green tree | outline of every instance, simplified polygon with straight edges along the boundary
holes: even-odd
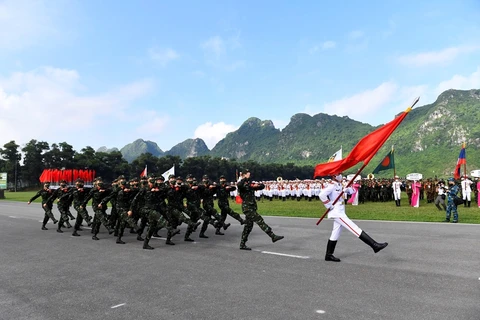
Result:
[[[21,149],[24,154],[24,159],[22,171],[22,181],[29,183],[27,184],[35,185],[39,183],[39,178],[44,169],[44,152],[49,149],[49,144],[43,141],[39,141],[32,139]]]
[[[18,151],[19,145],[16,144],[14,140],[12,140],[4,145],[3,148],[0,148],[0,156],[5,160],[4,169],[7,173],[7,177],[8,181],[13,182],[16,188],[18,180],[20,173],[19,167],[19,163],[21,160],[21,153]]]

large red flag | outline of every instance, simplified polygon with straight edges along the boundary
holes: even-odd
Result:
[[[341,160],[319,164],[315,168],[314,177],[327,176],[337,173],[341,173],[346,170],[354,166],[362,160],[366,166],[376,153],[400,124],[412,109],[414,105],[418,102],[419,98],[417,98],[412,105],[412,106],[407,109],[400,115],[390,122],[379,128],[363,138],[357,143],[348,156]]]

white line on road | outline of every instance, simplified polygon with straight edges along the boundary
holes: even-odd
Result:
[[[307,256],[303,256],[293,255],[288,254],[280,253],[265,251],[261,251],[261,253],[275,255],[290,257],[302,259],[308,259],[311,257]]]
[[[325,314],[325,311],[323,310],[316,310],[316,313],[323,314]]]
[[[121,303],[123,304],[116,305],[111,307],[111,309],[113,309],[124,305],[127,303]]]

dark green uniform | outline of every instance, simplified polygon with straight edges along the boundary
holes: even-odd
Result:
[[[121,239],[123,235],[125,228],[127,224],[132,228],[137,229],[132,216],[127,215],[130,209],[132,200],[133,200],[134,192],[130,189],[128,184],[126,181],[122,181],[117,193],[113,193],[116,197],[116,202],[115,200],[117,210],[118,218],[117,222],[118,226],[118,231],[117,230],[117,226],[115,231],[118,232],[116,243],[119,244],[125,244],[125,242]],[[102,204],[109,201],[105,198],[102,202]]]
[[[69,211],[69,208],[72,202],[72,195],[70,191],[66,186],[67,185],[63,185],[53,193],[50,198],[52,203],[56,199],[58,199],[57,206],[60,213],[60,219],[58,225],[57,232],[62,233],[64,232],[60,229],[62,228],[64,222],[68,228],[72,228],[68,220],[74,218]]]
[[[92,199],[92,207],[95,213],[92,227],[94,236],[91,238],[94,240],[100,240],[97,236],[99,232],[101,223],[102,223],[109,232],[109,234],[113,233],[113,229],[110,227],[106,212],[107,206],[104,202],[102,205],[102,200],[109,196],[111,191],[104,188],[104,183],[98,183],[96,188],[92,189],[87,197],[84,201],[82,207],[86,207],[89,200]]]
[[[80,226],[84,219],[90,227],[92,225],[91,218],[88,213],[85,207],[82,206],[90,190],[83,187],[83,183],[77,183],[76,188],[72,189],[73,207],[77,212],[77,216],[74,227],[73,236],[80,236],[76,231],[81,231]]]
[[[185,236],[184,240],[187,241],[192,242],[195,241],[189,237],[196,229],[201,223],[199,220],[203,213],[203,211],[201,208],[201,200],[200,193],[197,183],[192,179],[187,179],[187,188],[185,194],[187,206],[187,210],[186,211],[189,216],[192,223],[188,227]]]
[[[270,236],[273,242],[283,239],[285,237],[275,235],[270,227],[266,223],[262,217],[257,211],[257,205],[254,193],[256,189],[257,190],[263,190],[265,186],[262,184],[253,183],[250,181],[249,174],[246,174],[244,178],[238,182],[237,186],[239,192],[242,199],[242,210],[245,216],[245,220],[244,231],[243,229],[240,245],[240,249],[247,250],[252,250],[246,246],[246,242],[248,241],[248,237],[251,232],[253,228],[253,224],[256,223],[266,234]]]
[[[147,187],[141,189],[137,194],[131,203],[130,212],[136,207],[139,201],[144,202],[144,212],[148,217],[148,224],[149,224],[146,236],[144,240],[143,249],[155,249],[149,245],[149,241],[158,227],[166,227],[168,231],[167,241],[171,242],[170,238],[180,230],[175,230],[169,225],[160,212],[162,210],[161,203],[165,201],[166,192],[166,188],[161,186],[155,185],[154,180],[149,182]]]
[[[217,191],[218,205],[221,211],[221,223],[224,225],[223,228],[226,229],[225,227],[230,224],[225,225],[226,219],[228,214],[229,215],[238,221],[243,225],[244,221],[239,214],[235,212],[230,208],[229,204],[229,200],[230,192],[235,190],[236,188],[235,186],[227,185],[226,180],[220,180],[220,185]]]
[[[200,187],[200,191],[202,198],[202,205],[204,210],[202,218],[204,221],[200,233],[200,237],[206,237],[204,233],[207,229],[209,224],[210,224],[216,228],[220,228],[224,225],[220,222],[221,218],[217,211],[214,207],[214,196],[219,188],[217,185],[210,184],[209,180],[205,176]],[[224,235],[220,232],[216,232],[217,235]]]
[[[58,221],[54,216],[52,212],[53,203],[54,202],[49,200],[51,196],[54,192],[54,190],[50,189],[49,188],[49,184],[45,184],[45,187],[41,190],[36,193],[28,202],[28,204],[29,204],[39,197],[43,198],[42,199],[42,207],[44,210],[44,218],[42,224],[42,230],[49,230],[46,228],[46,224],[50,218],[52,220],[54,224],[58,222]]]

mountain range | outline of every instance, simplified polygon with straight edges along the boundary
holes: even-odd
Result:
[[[236,131],[229,133],[210,150],[202,139],[188,139],[176,145],[168,151],[162,151],[155,142],[139,139],[120,149],[125,159],[130,162],[143,153],[148,152],[155,156],[174,155],[183,158],[201,156],[223,157],[243,162],[251,160],[261,163],[294,163],[300,165],[313,165],[327,161],[329,157],[342,146],[344,157],[362,137],[379,127],[356,121],[346,116],[342,117],[320,113],[313,116],[301,113],[292,116],[288,125],[282,130],[276,129],[271,120],[261,120],[257,118],[249,118]],[[393,146],[395,150],[395,173],[402,176],[414,172],[422,173],[424,177],[449,176],[455,167],[462,142],[467,142],[467,169],[471,170],[480,168],[480,104],[480,89],[456,90],[451,89],[440,94],[434,103],[415,108],[409,114],[365,169],[364,174],[372,171]],[[393,170],[380,172],[378,176],[393,176]],[[101,151],[113,150],[102,146]]]

